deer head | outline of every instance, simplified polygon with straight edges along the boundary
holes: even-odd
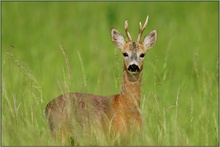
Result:
[[[128,30],[128,23],[129,22],[125,21],[125,30],[128,40],[127,42],[122,34],[117,30],[113,28],[111,31],[112,42],[120,49],[124,57],[124,68],[129,74],[134,75],[135,75],[141,72],[143,68],[143,62],[146,52],[152,47],[153,47],[156,42],[157,38],[157,31],[155,30],[151,31],[148,35],[145,36],[143,41],[141,41],[141,38],[142,34],[146,27],[148,22],[148,15],[146,19],[146,20],[143,26],[142,25],[140,21],[139,25],[140,25],[138,37],[137,36],[137,41],[132,41],[132,38]]]

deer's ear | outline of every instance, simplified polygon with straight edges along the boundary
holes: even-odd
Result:
[[[152,31],[144,38],[143,43],[144,46],[146,50],[147,50],[154,46],[156,42],[157,38],[157,32],[158,31],[154,30]]]
[[[124,46],[126,42],[124,38],[120,33],[120,32],[115,29],[112,29],[111,31],[111,35],[112,41],[115,45],[117,47],[121,49],[123,49]]]

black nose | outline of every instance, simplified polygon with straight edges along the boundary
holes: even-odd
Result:
[[[134,64],[133,64],[129,66],[128,69],[130,72],[138,72],[140,70],[138,66]]]

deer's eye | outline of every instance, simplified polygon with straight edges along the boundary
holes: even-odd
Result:
[[[124,58],[125,57],[128,57],[128,54],[127,53],[123,53]]]
[[[143,53],[139,55],[141,56],[139,57],[144,58],[145,54],[144,55]]]

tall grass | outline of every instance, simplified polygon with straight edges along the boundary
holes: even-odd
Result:
[[[138,22],[145,20],[146,15],[149,15],[149,22],[145,34],[154,29],[158,29],[158,41],[154,48],[148,51],[144,65],[144,73],[142,81],[142,90],[141,107],[143,119],[143,127],[140,136],[132,132],[129,145],[195,146],[193,145],[215,146],[219,145],[218,86],[218,21],[218,2],[115,2],[97,2],[93,3],[83,2],[2,2],[2,145],[13,145],[17,146],[28,145],[62,145],[52,137],[43,112],[47,103],[64,92],[74,91],[107,95],[118,93],[121,86],[122,60],[120,51],[113,46],[110,39],[110,30],[113,26],[123,33],[124,21],[128,20],[131,34],[134,38],[138,31]],[[92,134],[88,134],[82,130],[78,129],[77,140],[79,145],[107,145],[122,144],[105,136],[92,127]]]

